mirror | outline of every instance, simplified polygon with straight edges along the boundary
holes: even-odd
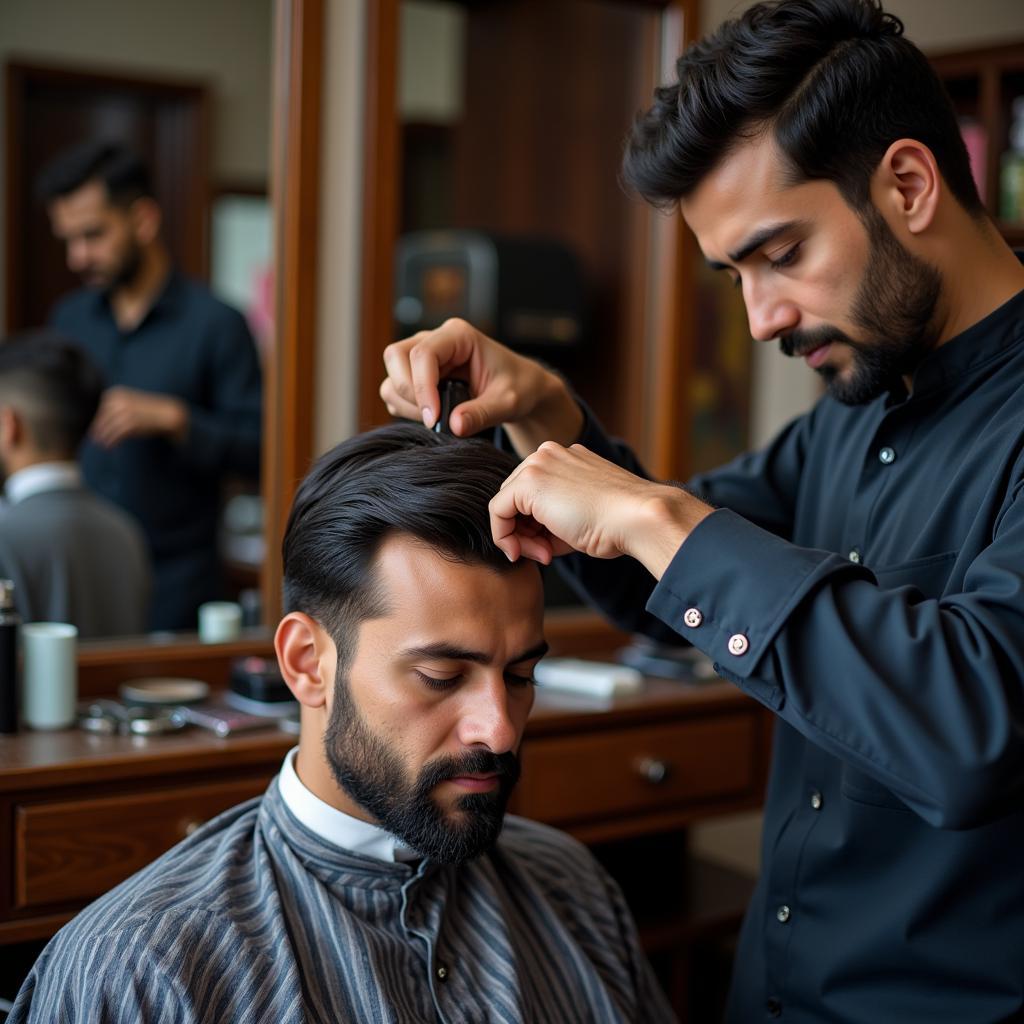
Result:
[[[56,297],[82,285],[65,264],[63,246],[52,237],[49,218],[32,196],[34,173],[58,151],[93,137],[126,142],[150,163],[156,197],[163,214],[162,234],[175,266],[242,312],[259,347],[265,391],[273,387],[275,334],[272,324],[274,217],[268,197],[271,150],[271,77],[275,6],[272,0],[256,0],[230,5],[189,3],[186,10],[154,0],[118,0],[98,6],[67,0],[9,0],[0,6],[0,48],[6,68],[6,122],[3,133],[7,222],[0,293],[5,333],[38,326],[49,317]],[[217,578],[194,599],[247,597],[250,624],[261,621],[252,596],[260,594],[267,489],[278,487],[273,472],[258,486],[255,455],[250,471],[225,471],[218,474],[217,545],[220,560],[207,568]],[[195,610],[152,625],[196,630]],[[275,13],[287,18],[295,3],[280,3]],[[148,389],[159,393],[159,381],[151,380]]]

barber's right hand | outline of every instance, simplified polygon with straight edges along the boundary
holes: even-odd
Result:
[[[583,415],[562,379],[536,362],[515,353],[460,319],[449,319],[437,329],[422,332],[388,346],[383,356],[387,373],[379,391],[391,415],[409,419],[420,419],[431,428],[440,412],[438,381],[451,375],[467,379],[472,398],[456,407],[449,420],[453,434],[467,436],[501,425],[506,426],[510,439],[522,458],[531,453],[545,440],[555,440],[566,446],[576,441],[583,424]]]

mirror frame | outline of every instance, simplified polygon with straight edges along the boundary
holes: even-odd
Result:
[[[266,554],[261,574],[261,594],[265,626],[246,632],[239,641],[225,644],[202,644],[190,633],[177,640],[151,643],[134,639],[89,642],[79,650],[79,693],[84,698],[109,693],[124,679],[146,674],[198,676],[215,685],[226,685],[232,658],[250,654],[273,656],[272,627],[281,609],[281,567],[278,552],[294,490],[309,466],[313,453],[313,406],[316,332],[321,116],[323,68],[324,0],[275,0],[271,102],[272,129],[270,190],[274,220],[275,310],[274,342],[265,365],[261,470],[261,491],[264,501],[264,537]]]
[[[398,234],[402,163],[398,97],[400,0],[368,0],[366,12],[366,93],[364,113],[362,267],[360,323],[361,355],[358,383],[358,429],[362,431],[389,421],[378,391],[383,370],[383,352],[393,332],[394,247]],[[696,329],[694,294],[696,248],[679,215],[663,216],[649,210],[646,217],[646,246],[638,246],[631,261],[638,269],[630,275],[646,296],[639,350],[643,391],[641,398],[639,454],[653,476],[664,479],[685,479],[689,445],[689,422],[677,382],[687,380]],[[698,34],[698,0],[616,0],[662,12],[659,32],[653,33],[643,57],[651,86],[671,75],[676,58]],[[546,633],[555,653],[585,653],[592,657],[608,652],[629,639],[591,611],[557,610],[547,615]]]

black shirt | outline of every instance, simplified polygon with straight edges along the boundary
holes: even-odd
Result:
[[[123,333],[116,324],[106,294],[84,289],[60,300],[51,317],[53,325],[85,348],[103,372],[109,387],[117,385],[179,397],[189,405],[188,436],[180,443],[166,437],[130,438],[107,450],[88,440],[80,453],[84,478],[91,488],[132,513],[144,528],[154,566],[154,591],[149,626],[154,629],[196,629],[196,609],[203,601],[220,596],[220,571],[217,553],[217,520],[222,478],[229,473],[255,478],[259,469],[261,414],[261,377],[257,351],[243,317],[200,285],[173,271],[159,297],[137,328]]]
[[[928,356],[915,375],[912,397],[898,392],[852,408],[826,397],[758,454],[747,455],[688,484],[718,507],[684,542],[658,585],[633,561],[565,560],[583,591],[624,627],[689,641],[712,657],[721,674],[779,715],[765,814],[762,875],[742,932],[728,1019],[738,1024],[761,1020],[949,1024],[1020,1019],[1024,1010],[1024,303],[1024,292]],[[635,458],[605,437],[591,420],[580,442],[634,470]]]

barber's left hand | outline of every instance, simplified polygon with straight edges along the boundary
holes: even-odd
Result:
[[[509,476],[489,504],[492,533],[496,543],[513,562],[522,555],[547,565],[553,557],[575,551],[599,558],[612,558],[626,554],[638,559],[659,579],[688,533],[713,509],[681,489],[637,477],[577,444],[566,448],[554,442],[545,442]]]
[[[119,386],[107,389],[103,394],[99,408],[90,429],[90,434],[97,444],[109,448],[128,438],[161,435],[183,441],[188,425],[188,409],[183,401],[173,396],[154,393]]]

